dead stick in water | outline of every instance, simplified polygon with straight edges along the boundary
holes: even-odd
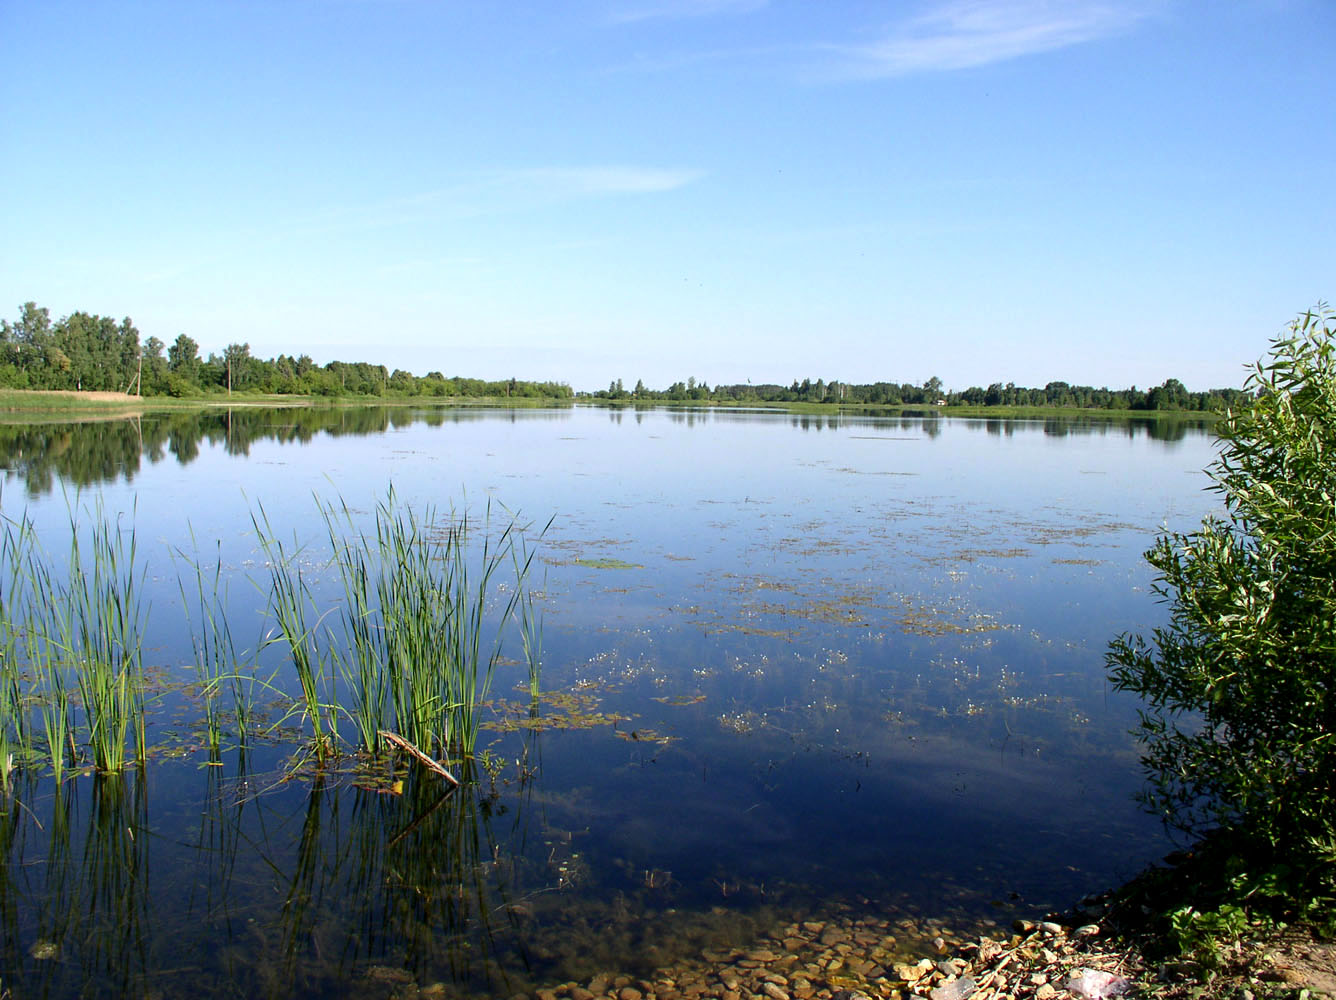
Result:
[[[447,780],[455,787],[459,787],[460,783],[447,769],[402,737],[394,733],[386,731],[379,731],[378,734],[381,738],[409,754],[425,766]]]

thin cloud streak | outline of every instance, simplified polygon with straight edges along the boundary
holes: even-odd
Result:
[[[645,2],[621,5],[610,11],[610,19],[615,23],[630,23],[653,20],[673,20],[749,13],[767,6],[769,0],[649,0]]]
[[[1105,2],[1092,0],[955,0],[899,25],[885,40],[869,44],[823,46],[844,56],[843,75],[865,78],[879,78],[964,69],[1052,51],[1120,34],[1149,15],[1146,4]]]
[[[678,189],[702,177],[704,171],[689,169],[602,166],[598,167],[568,168],[550,167],[501,171],[495,178],[499,185],[510,186],[557,198],[656,193]]]
[[[706,172],[698,169],[605,165],[586,167],[559,167],[505,168],[465,173],[452,178],[447,186],[380,201],[331,206],[291,229],[309,234],[376,229],[416,224],[427,218],[464,219],[532,211],[579,200],[659,194],[678,190],[704,177]]]

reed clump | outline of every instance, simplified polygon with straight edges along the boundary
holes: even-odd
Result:
[[[337,750],[340,718],[353,724],[356,747],[370,755],[381,752],[380,732],[394,731],[421,750],[439,756],[472,757],[476,742],[481,704],[486,700],[510,635],[516,632],[531,688],[537,689],[541,625],[528,585],[534,557],[523,527],[512,517],[499,524],[489,503],[480,521],[452,511],[443,516],[430,506],[419,512],[399,502],[393,490],[375,508],[369,526],[363,527],[346,503],[320,506],[329,550],[323,565],[300,546],[284,544],[275,534],[262,510],[253,520],[270,565],[269,605],[276,627],[268,642],[286,645],[301,688],[297,710],[311,730],[314,754],[322,760]],[[331,575],[339,588],[334,601],[315,587],[329,587]]]
[[[266,595],[255,645],[242,651],[236,643],[221,550],[212,562],[178,552],[188,567],[177,578],[202,711],[205,748],[216,759],[230,728],[243,752],[251,736],[290,731],[294,718],[316,761],[326,762],[349,746],[372,757],[384,752],[380,734],[390,730],[433,757],[472,758],[483,705],[513,643],[532,692],[537,693],[542,622],[528,586],[534,559],[526,528],[513,517],[495,515],[490,502],[480,519],[428,507],[419,511],[399,502],[392,488],[368,518],[358,518],[346,503],[318,504],[324,528],[320,548],[278,534],[261,506],[251,520],[268,565],[257,582]],[[112,773],[146,761],[149,693],[143,655],[148,618],[142,598],[147,569],[139,553],[132,519],[107,518],[99,505],[80,513],[72,504],[68,555],[63,564],[48,557],[28,516],[5,521],[0,536],[0,791],[8,791],[15,772],[49,767],[58,784],[71,766]],[[255,700],[257,689],[286,703],[276,722],[261,722]]]
[[[87,759],[98,771],[115,773],[147,759],[146,692],[142,647],[146,614],[141,598],[146,568],[139,556],[132,516],[127,526],[107,518],[99,504],[80,511],[77,500],[70,504],[69,550],[64,566],[53,562],[38,542],[31,520],[6,521],[0,548],[0,773],[6,789],[13,770],[47,761],[59,782],[66,766]]]

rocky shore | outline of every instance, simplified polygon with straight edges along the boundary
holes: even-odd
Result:
[[[1150,963],[1134,948],[1116,946],[1098,923],[1069,924],[1017,920],[1009,931],[997,926],[973,940],[953,941],[946,928],[862,915],[784,923],[748,947],[727,950],[703,949],[699,955],[638,977],[606,970],[580,982],[572,981],[511,995],[508,1000],[890,1000],[1099,1000],[1124,995],[1168,1000],[1175,998],[1224,997],[1247,1000],[1288,995],[1304,1000],[1336,999],[1336,947],[1309,941],[1260,943],[1230,971],[1222,965],[1208,991],[1198,968],[1185,963]],[[400,1000],[459,997],[456,988],[443,983],[421,986],[381,973],[378,994]]]
[[[896,923],[869,917],[790,923],[746,949],[729,952],[704,951],[698,961],[663,969],[644,979],[604,974],[584,983],[568,983],[535,992],[525,1000],[823,1000],[926,997],[930,1000],[995,1000],[999,998],[1052,1000],[1060,989],[1085,988],[1088,1000],[1110,995],[1128,981],[1120,973],[1126,961],[1116,954],[1100,955],[1073,942],[1098,931],[1087,925],[1072,934],[1055,923],[1029,925],[1020,933],[984,937],[952,947],[945,936],[938,935],[928,944],[937,957],[906,958],[903,935],[917,935],[921,929],[909,919]]]

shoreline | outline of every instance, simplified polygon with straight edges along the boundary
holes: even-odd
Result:
[[[462,407],[473,406],[533,408],[553,405],[629,409],[655,408],[728,411],[751,410],[783,413],[864,416],[947,417],[1012,420],[1075,419],[1169,421],[1191,420],[1213,422],[1223,415],[1214,411],[1180,410],[1118,410],[1098,408],[955,405],[938,407],[915,404],[884,405],[794,402],[690,400],[604,400],[578,396],[573,399],[542,397],[319,396],[239,393],[233,396],[147,397],[111,392],[88,392],[73,390],[0,389],[0,414],[7,416],[33,415],[48,418],[77,412],[82,417],[112,419],[154,412],[223,408],[257,408],[394,406]]]
[[[1329,1000],[1336,997],[1336,945],[1291,928],[1221,945],[1218,964],[1148,957],[1155,944],[1123,929],[1118,918],[1119,890],[1084,899],[1075,910],[1040,921],[1017,917],[1008,931],[993,920],[985,933],[952,943],[949,929],[933,920],[836,914],[783,921],[745,946],[701,949],[698,956],[661,966],[642,976],[610,970],[510,995],[510,1000],[909,1000],[1100,1000],[1123,995],[1170,1000],[1260,1000]],[[452,996],[451,988],[442,982],[419,988],[406,973],[375,966],[367,971],[368,984],[394,982],[396,1000]],[[920,936],[924,931],[939,931],[930,941]]]

